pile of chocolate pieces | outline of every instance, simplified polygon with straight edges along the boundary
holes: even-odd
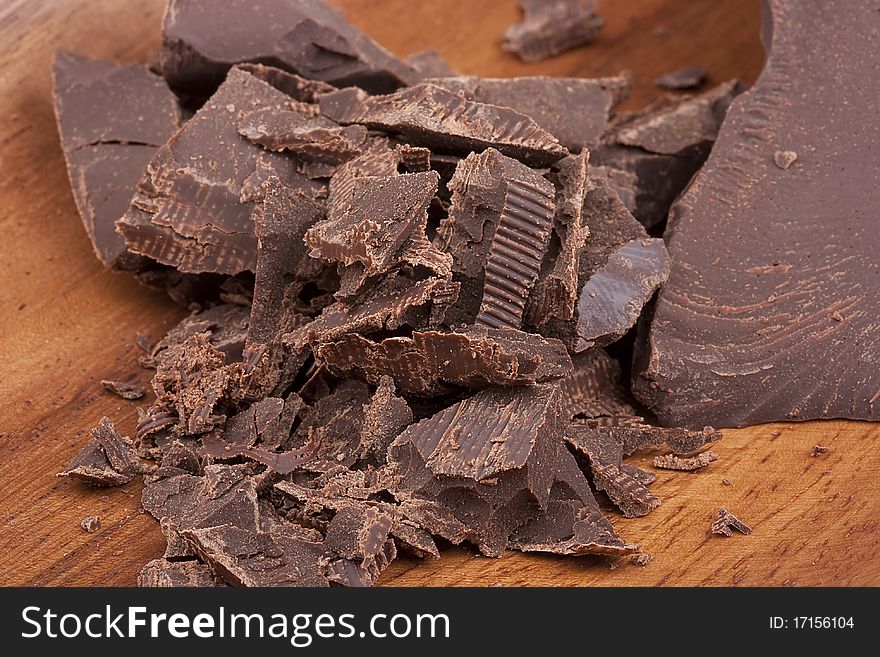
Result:
[[[109,267],[130,272],[143,283],[166,291],[192,313],[146,352],[141,364],[152,369],[155,400],[140,416],[135,438],[122,437],[106,417],[64,474],[97,485],[118,485],[144,475],[143,507],[160,521],[168,543],[165,556],[146,565],[139,580],[145,585],[371,585],[398,553],[438,558],[443,544],[467,544],[492,557],[510,549],[570,555],[638,553],[604,517],[593,491],[599,490],[627,517],[645,515],[660,503],[648,488],[655,476],[624,462],[625,457],[645,447],[692,455],[720,437],[717,431],[654,427],[631,395],[627,373],[641,312],[670,274],[670,262],[661,237],[668,209],[704,161],[738,85],[733,81],[698,96],[671,96],[636,114],[614,114],[629,87],[626,76],[598,79],[456,77],[434,52],[399,61],[319,0],[266,0],[260,12],[206,0],[172,0],[166,13],[160,71],[59,53],[54,70],[56,110],[74,198],[98,257]],[[219,36],[246,34],[240,43]]]

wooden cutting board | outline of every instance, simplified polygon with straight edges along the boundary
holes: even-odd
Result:
[[[0,470],[0,585],[133,585],[141,565],[162,553],[164,542],[157,523],[140,509],[140,486],[133,483],[120,489],[90,489],[55,477],[86,440],[89,430],[103,414],[115,418],[123,430],[133,430],[137,406],[102,391],[100,379],[133,377],[146,385],[150,374],[138,368],[134,336],[141,331],[155,340],[184,314],[162,295],[142,288],[126,275],[106,272],[92,254],[68,188],[50,101],[50,60],[59,47],[120,61],[149,61],[158,48],[163,0],[4,0],[0,10]],[[462,548],[449,549],[439,561],[400,560],[381,577],[385,585],[880,585],[880,512],[880,427],[866,423],[825,422],[770,425],[727,431],[716,450],[721,458],[699,474],[660,472],[653,489],[664,503],[645,519],[612,518],[621,535],[655,557],[646,567],[597,559],[510,554],[501,559],[486,559]],[[705,65],[714,84],[734,76],[752,83],[764,61],[758,38],[758,3],[744,0],[605,0],[601,10],[608,24],[598,43],[543,63],[525,65],[499,49],[500,32],[519,17],[515,0],[464,3],[457,0],[335,0],[352,21],[400,56],[428,47],[435,48],[462,73],[501,76],[536,74],[595,76],[631,70],[636,84],[626,109],[640,108],[659,93],[650,83],[657,75],[685,65]],[[725,538],[709,534],[710,521],[721,505],[727,507],[753,527],[752,535]],[[80,528],[82,517],[99,514],[102,529],[91,535]],[[831,447],[826,455],[810,456],[815,443]]]

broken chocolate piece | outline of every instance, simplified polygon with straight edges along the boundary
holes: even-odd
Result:
[[[487,389],[411,426],[396,439],[389,454],[403,471],[410,471],[401,484],[401,490],[411,490],[415,497],[435,504],[434,513],[448,514],[464,527],[452,534],[438,522],[428,526],[424,518],[416,523],[453,541],[472,540],[486,555],[497,556],[503,551],[511,532],[547,507],[564,421],[561,396],[557,384],[539,384],[534,386]]]
[[[363,406],[364,416],[358,448],[358,458],[376,464],[386,463],[388,448],[393,441],[413,420],[412,411],[406,401],[396,395],[394,381],[390,376],[380,375],[377,389],[368,403]]]
[[[207,528],[182,530],[182,534],[201,558],[227,583],[236,586],[328,586],[327,579],[320,573],[319,562],[323,552],[321,545],[293,535],[247,530],[231,524],[226,524]]]
[[[724,507],[720,507],[717,519],[713,522],[712,529],[712,533],[730,537],[734,529],[743,534],[747,535],[751,533],[751,528],[740,520]]]
[[[537,76],[531,77],[487,78],[467,76],[431,78],[427,82],[481,103],[510,108],[533,119],[535,123],[558,139],[560,143],[573,153],[582,151],[585,147],[597,145],[608,126],[611,114],[616,106],[628,96],[631,80],[627,75],[604,78],[568,78]]]
[[[572,357],[573,371],[560,381],[565,406],[569,417],[580,416],[590,418],[636,416],[636,411],[624,379],[621,366],[602,349],[577,354]]]
[[[505,31],[502,46],[505,51],[513,53],[526,62],[536,62],[593,42],[605,21],[597,14],[595,0],[518,0],[524,14],[522,22],[511,26]]]
[[[590,427],[572,423],[566,433],[566,440],[576,453],[587,459],[594,486],[599,490],[604,491],[625,517],[633,517],[644,516],[659,506],[660,502],[646,487],[653,480],[652,476],[633,466],[623,463],[624,447],[615,432],[605,427]]]
[[[880,85],[880,72],[865,54],[847,44],[874,42],[877,14],[871,2],[848,3],[847,12],[829,13],[824,6],[796,0],[773,0],[769,4],[774,22],[766,67],[753,87],[733,103],[708,163],[673,210],[668,242],[674,266],[668,284],[659,295],[653,322],[640,356],[634,390],[666,426],[742,426],[771,421],[797,421],[823,418],[880,419],[880,370],[875,364],[880,335],[875,329],[878,297],[869,290],[876,277],[876,243],[873,219],[880,162],[864,148],[880,139],[873,89]],[[787,172],[776,167],[772,156],[779,147],[806,155]],[[712,254],[705,249],[709,242],[730,246]],[[828,102],[828,88],[835,88],[833,109]],[[790,76],[794,60],[802,74]]]
[[[341,13],[321,0],[262,0],[257,4],[235,0],[228,0],[220,5],[206,0],[172,0],[167,7],[163,25],[162,74],[172,87],[188,94],[207,96],[220,84],[230,66],[244,61],[271,64],[313,80],[318,80],[338,86],[358,85],[372,92],[383,93],[413,82],[418,78],[417,71],[399,60],[348,22]]]
[[[89,533],[93,533],[97,532],[101,528],[101,524],[99,516],[95,515],[91,515],[84,518],[83,519],[80,524],[83,530]]]
[[[71,187],[80,216],[97,255],[106,266],[130,268],[138,259],[127,251],[124,240],[115,232],[115,223],[125,212],[137,185],[156,149],[167,141],[179,126],[180,112],[175,98],[162,79],[141,65],[118,65],[60,51],[56,56],[53,67],[55,110]]]
[[[654,84],[661,88],[669,90],[690,90],[698,88],[703,85],[709,75],[706,69],[701,67],[686,67],[671,71],[655,79]]]
[[[138,471],[133,450],[133,446],[129,440],[120,436],[112,422],[104,416],[95,428],[91,430],[91,439],[59,476],[71,477],[96,486],[115,486],[129,483]]]
[[[259,159],[271,165],[283,182],[306,189],[313,184],[296,174],[294,161],[282,155],[265,151],[239,134],[238,125],[241,113],[264,107],[283,109],[295,108],[298,102],[246,71],[234,67],[217,92],[152,159],[133,199],[131,207],[116,225],[130,249],[185,272],[211,272],[234,274],[256,268],[256,240],[253,234],[253,204],[241,201],[245,180],[253,173]]]
[[[116,380],[102,380],[101,385],[107,390],[115,394],[124,399],[130,400],[134,400],[142,398],[146,392],[143,387],[135,384]]]
[[[476,388],[497,384],[515,384],[539,382],[562,377],[571,371],[571,362],[562,342],[511,329],[474,326],[454,332],[413,332],[411,337],[394,337],[375,342],[355,334],[349,334],[336,341],[322,344],[317,351],[317,357],[327,364],[331,372],[342,374],[356,373],[372,383],[378,383],[382,375],[390,375],[403,392],[419,395],[434,395],[449,391],[447,384]]]
[[[438,231],[444,250],[453,256],[453,271],[462,283],[462,299],[446,321],[451,324],[479,322],[495,328],[502,327],[519,328],[529,290],[538,276],[550,236],[551,223],[554,215],[554,186],[538,173],[514,159],[505,156],[492,147],[479,154],[473,153],[460,162],[448,186],[453,194],[448,216],[441,221]]]
[[[635,325],[643,307],[669,275],[669,260],[662,240],[647,238],[644,229],[625,208],[617,195],[602,178],[589,178],[587,184],[583,214],[590,236],[578,257],[578,298],[574,316],[571,320],[564,321],[552,318],[539,328],[542,334],[562,339],[571,351],[578,353],[593,347],[606,345],[620,338]]]
[[[426,78],[434,78],[439,77],[454,76],[455,72],[444,58],[436,51],[432,49],[426,49],[412,54],[406,58],[406,62]]]
[[[449,276],[452,259],[431,246],[424,234],[428,206],[437,191],[439,176],[435,171],[423,173],[377,177],[360,177],[353,180],[345,204],[332,203],[329,217],[308,230],[305,235],[305,242],[312,249],[310,257],[337,261],[346,265],[359,263],[364,266],[358,275],[364,279],[383,273],[404,262],[418,260],[418,264],[429,264],[434,273],[441,276]],[[421,247],[417,253],[411,253],[415,246]]]
[[[654,457],[652,464],[655,468],[683,471],[693,471],[701,469],[707,466],[718,459],[718,455],[711,451],[706,451],[694,456],[688,457],[682,457],[672,454],[662,455]]]
[[[370,128],[401,133],[417,145],[427,146],[437,151],[464,154],[492,147],[508,156],[517,158],[532,166],[547,166],[567,155],[567,151],[555,137],[535,123],[533,119],[510,108],[472,101],[428,82],[420,84],[385,96],[370,96],[356,89],[348,89],[325,95],[319,99],[322,113],[341,124],[361,124]]]
[[[163,558],[152,560],[145,565],[138,575],[138,587],[211,587],[220,586],[221,582],[216,577],[210,567],[196,560],[172,561]]]
[[[617,189],[624,191],[621,197],[638,220],[648,229],[661,230],[670,207],[703,164],[716,137],[731,101],[742,89],[736,81],[730,81],[700,95],[662,98],[647,109],[640,112],[619,116],[615,124],[604,137],[603,144],[592,151],[592,162],[607,167],[605,172],[610,183]]]

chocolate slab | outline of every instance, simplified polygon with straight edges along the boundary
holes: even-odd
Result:
[[[462,284],[461,301],[447,319],[451,323],[480,323],[492,327],[520,328],[528,293],[538,276],[548,246],[554,211],[554,186],[536,171],[490,147],[483,152],[471,154],[459,163],[448,186],[452,193],[448,216],[441,220],[437,233],[444,250],[453,256],[453,271]]]
[[[510,108],[533,119],[538,125],[557,138],[561,144],[574,153],[598,144],[602,135],[608,128],[611,115],[618,104],[628,95],[631,84],[628,74],[603,78],[571,78],[539,76],[502,78],[486,78],[470,76],[430,78],[427,82],[482,103]]]
[[[238,125],[241,113],[263,107],[294,109],[299,103],[248,72],[233,68],[218,91],[152,159],[133,199],[131,207],[116,225],[130,249],[185,272],[210,272],[233,274],[256,268],[256,240],[253,234],[253,204],[241,201],[241,194],[246,180],[255,170],[259,160],[271,166],[285,183],[308,188],[310,183],[298,179],[293,160],[282,155],[265,151],[239,134]]]
[[[708,74],[705,68],[699,67],[684,67],[670,72],[660,76],[654,80],[654,84],[662,89],[673,90],[687,90],[699,88],[706,81]]]
[[[433,395],[450,392],[449,384],[474,388],[480,388],[495,384],[515,384],[539,382],[564,376],[571,371],[571,361],[562,342],[511,329],[474,326],[451,332],[413,332],[411,337],[392,337],[376,342],[355,334],[349,334],[338,340],[322,344],[315,355],[334,373],[341,375],[357,374],[376,384],[383,375],[390,375],[402,392],[418,395]]]
[[[862,48],[876,46],[877,12],[870,2],[847,3],[846,11],[802,0],[771,1],[773,25],[767,65],[754,87],[734,101],[707,165],[672,212],[668,240],[674,269],[661,295],[638,362],[635,392],[667,426],[740,426],[775,420],[806,420],[820,418],[880,419],[880,370],[875,365],[880,336],[876,329],[877,297],[870,289],[876,277],[875,212],[880,161],[868,151],[880,137],[872,90],[880,84],[880,73]],[[776,150],[791,150],[800,154],[796,164],[786,171],[773,162]],[[727,245],[713,254],[705,247],[711,243]],[[828,103],[828,89],[834,89],[833,109]]]
[[[516,55],[526,62],[537,62],[577,47],[591,43],[605,23],[596,11],[595,0],[518,0],[524,14],[522,22],[511,26],[505,31],[502,43],[503,49]]]
[[[466,154],[471,151],[481,151],[491,146],[503,153],[533,166],[547,166],[567,155],[567,151],[554,136],[535,123],[533,119],[510,108],[472,101],[435,85],[425,82],[394,93],[382,96],[370,96],[357,89],[348,89],[322,96],[319,101],[322,113],[341,124],[361,124],[370,128],[401,133],[414,144],[428,146],[433,150],[456,154]]]
[[[357,85],[376,93],[386,92],[415,81],[419,76],[415,69],[399,60],[348,22],[341,13],[321,0],[261,0],[255,3],[242,0],[227,0],[220,4],[207,0],[171,0],[166,9],[163,25],[162,74],[172,87],[188,94],[207,96],[221,83],[231,65],[243,62],[268,64],[337,86]]]
[[[643,307],[669,274],[669,260],[662,240],[647,237],[643,227],[635,220],[606,181],[601,178],[589,178],[582,212],[590,236],[578,257],[578,297],[574,315],[571,320],[565,321],[552,318],[539,328],[541,334],[559,338],[575,353],[616,341],[635,325]]]
[[[53,65],[53,81],[56,118],[67,165],[68,175],[78,211],[97,255],[104,265],[127,268],[138,262],[126,249],[124,240],[115,232],[115,222],[126,210],[139,180],[158,147],[165,143],[178,128],[181,118],[176,99],[161,78],[139,64],[121,65],[92,59],[59,50]]]

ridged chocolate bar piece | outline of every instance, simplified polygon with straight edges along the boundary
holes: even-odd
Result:
[[[413,82],[421,77],[415,69],[399,60],[348,22],[341,13],[321,0],[225,0],[219,3],[208,0],[171,0],[166,9],[163,26],[162,74],[172,87],[187,94],[207,96],[220,84],[231,66],[245,62],[268,64],[337,86],[357,85],[372,92],[383,93]]]
[[[631,417],[637,415],[629,390],[619,363],[600,348],[572,356],[573,371],[559,382],[569,417],[581,416],[587,418],[610,417]]]
[[[317,356],[332,372],[342,375],[357,374],[372,383],[378,383],[383,375],[391,376],[401,391],[418,395],[434,395],[449,392],[450,385],[480,388],[495,384],[533,383],[563,377],[571,371],[571,362],[563,344],[557,340],[548,340],[536,335],[506,328],[500,329],[475,326],[452,332],[413,332],[411,337],[392,337],[376,342],[355,334],[349,334],[333,342],[322,344],[317,351]]]
[[[482,103],[510,108],[533,119],[536,123],[559,140],[561,144],[574,153],[598,144],[601,137],[608,128],[611,115],[618,104],[628,96],[631,81],[628,75],[603,78],[571,78],[539,76],[502,78],[486,78],[470,76],[430,78],[427,82]]]
[[[55,112],[74,200],[96,254],[105,266],[127,268],[135,267],[139,258],[127,251],[124,240],[116,233],[115,223],[127,209],[136,186],[157,149],[178,129],[181,118],[177,101],[162,79],[143,66],[134,64],[122,65],[92,59],[59,50],[53,66]]]
[[[295,182],[298,177],[293,159],[265,151],[239,134],[238,125],[241,113],[263,107],[295,109],[299,103],[248,72],[233,67],[219,90],[152,159],[129,209],[116,225],[131,250],[187,272],[211,272],[233,274],[256,268],[256,240],[253,233],[253,204],[242,202],[241,195],[246,179],[255,171],[259,159],[270,164],[283,182],[308,189],[308,181]]]
[[[880,84],[875,58],[852,44],[876,44],[880,16],[871,2],[815,3],[804,0],[773,0],[768,62],[756,84],[732,103],[717,143],[704,169],[672,211],[668,239],[673,265],[670,281],[660,295],[638,364],[635,392],[666,426],[741,426],[770,421],[827,418],[880,420],[880,386],[878,314],[876,214],[880,163],[873,146],[880,138],[875,90]],[[787,170],[776,165],[776,151],[791,151],[799,155]]]
[[[533,166],[548,166],[569,153],[558,140],[529,117],[509,108],[469,100],[450,91],[429,83],[420,84],[385,96],[370,96],[357,89],[348,89],[325,95],[320,98],[321,112],[341,124],[359,123],[370,128],[401,133],[414,143],[442,152],[466,154],[471,151],[481,151],[490,147]]]
[[[574,48],[591,43],[605,23],[597,13],[595,0],[518,0],[524,15],[522,22],[509,27],[504,34],[502,46],[506,51],[514,53],[526,62],[540,61]]]

